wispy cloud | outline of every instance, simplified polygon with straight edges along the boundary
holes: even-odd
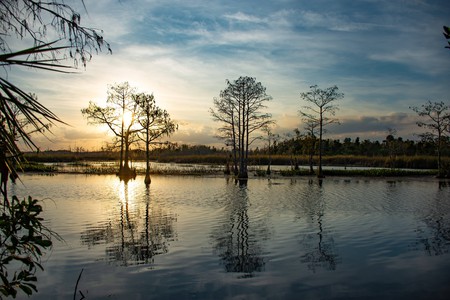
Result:
[[[256,16],[244,13],[240,11],[232,14],[225,14],[224,17],[232,21],[244,22],[255,23],[264,23],[267,21],[263,19]]]

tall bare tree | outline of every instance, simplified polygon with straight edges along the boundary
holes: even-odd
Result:
[[[323,135],[326,126],[334,123],[338,123],[338,120],[334,116],[339,107],[334,103],[338,100],[344,97],[344,94],[338,92],[338,87],[334,86],[324,89],[320,89],[317,85],[310,86],[310,91],[300,93],[301,99],[307,103],[299,112],[308,125],[308,121],[312,124],[318,125],[319,141],[319,163],[317,177],[323,177],[322,164],[323,142]]]
[[[213,103],[216,109],[215,110],[211,108],[209,110],[213,120],[222,123],[222,126],[218,128],[218,133],[216,137],[224,141],[227,146],[231,146],[232,151],[233,167],[233,172],[236,177],[238,174],[238,153],[237,124],[236,126],[237,119],[235,110],[234,103],[228,96],[227,98],[222,90],[219,98],[214,98]]]
[[[441,154],[446,140],[448,142],[450,131],[450,106],[442,102],[433,102],[429,101],[425,104],[421,105],[421,107],[409,107],[421,117],[425,118],[428,121],[418,121],[416,125],[429,130],[418,135],[422,140],[432,142],[436,147],[438,159],[438,176],[440,177],[444,176],[444,172],[441,159]]]
[[[220,122],[224,125],[218,129],[222,137],[230,140],[233,148],[233,153],[235,160],[235,171],[237,166],[236,166],[239,161],[238,174],[239,179],[248,179],[248,160],[249,146],[257,139],[262,136],[254,134],[264,127],[272,123],[271,114],[261,112],[266,108],[265,103],[273,98],[266,94],[266,88],[253,77],[241,77],[232,82],[227,80],[227,88],[220,93],[219,99],[214,99],[215,110],[211,108],[210,113],[214,121]]]
[[[138,106],[139,111],[138,122],[141,128],[137,135],[140,140],[145,143],[146,155],[146,172],[144,181],[147,186],[151,183],[150,172],[150,145],[156,140],[164,136],[168,136],[177,130],[178,126],[170,117],[168,112],[156,106],[155,99],[153,94],[149,95],[149,94],[142,93],[135,96],[135,100]]]
[[[262,131],[267,135],[263,138],[268,144],[268,164],[266,172],[267,176],[271,174],[272,152],[273,148],[275,147],[277,142],[280,138],[279,134],[277,134],[273,133],[273,126],[269,126],[273,124],[270,124],[263,127],[262,126]]]

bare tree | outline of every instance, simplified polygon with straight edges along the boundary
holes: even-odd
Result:
[[[324,128],[329,125],[334,123],[338,123],[338,120],[334,116],[339,107],[333,103],[344,97],[344,94],[338,92],[338,86],[333,86],[325,89],[321,89],[316,85],[310,86],[310,91],[300,94],[302,100],[309,104],[303,107],[304,110],[299,111],[304,121],[319,127],[319,156],[318,177],[323,177],[322,164],[322,158],[323,146],[322,142],[323,138]]]
[[[261,137],[254,135],[257,131],[272,123],[271,114],[260,112],[266,108],[265,102],[271,100],[271,96],[266,94],[266,89],[260,82],[256,82],[256,79],[251,77],[241,77],[232,82],[227,80],[227,88],[220,92],[220,99],[214,99],[214,104],[217,110],[209,109],[214,121],[222,122],[224,126],[219,129],[223,137],[231,139],[236,165],[239,160],[239,166],[238,179],[248,179],[248,159],[249,147],[254,141]]]
[[[271,174],[272,152],[272,144],[275,148],[275,145],[280,138],[279,134],[274,134],[272,130],[272,124],[265,125],[267,126],[262,127],[262,130],[266,135],[264,139],[268,142],[268,164],[266,172],[267,176]]]
[[[315,119],[311,117],[305,117],[303,118],[304,124],[304,129],[306,132],[304,139],[308,147],[308,159],[310,171],[311,174],[314,174],[313,165],[313,158],[316,150],[317,138],[318,129],[319,123],[314,120]]]
[[[214,121],[222,123],[222,126],[218,128],[218,133],[216,137],[224,141],[227,146],[231,146],[232,151],[233,167],[233,171],[234,175],[238,175],[238,154],[237,124],[237,120],[234,103],[230,97],[226,97],[226,96],[222,90],[219,98],[214,98],[213,101],[216,110],[210,108],[209,110],[212,117]]]
[[[82,114],[87,118],[89,124],[97,125],[101,124],[105,124],[120,141],[120,159],[119,176],[126,178],[134,175],[129,166],[129,155],[130,145],[135,141],[133,138],[140,129],[135,127],[137,121],[138,109],[138,104],[135,100],[135,89],[130,86],[128,82],[118,84],[109,86],[107,94],[107,107],[101,107],[91,101],[88,107],[81,110]]]
[[[149,94],[142,93],[135,96],[135,100],[138,106],[139,111],[138,122],[142,128],[138,133],[138,138],[145,143],[146,153],[146,172],[144,181],[147,186],[151,183],[150,172],[150,145],[156,140],[164,136],[168,136],[178,129],[178,125],[172,120],[168,112],[156,106],[155,100],[153,94],[149,95]]]
[[[425,104],[421,105],[421,107],[409,107],[421,117],[427,118],[427,121],[418,121],[416,125],[429,130],[418,135],[422,140],[434,143],[436,147],[438,159],[438,176],[440,177],[444,176],[444,172],[441,160],[441,154],[446,140],[448,141],[450,130],[450,107],[443,102],[433,102],[429,101]]]

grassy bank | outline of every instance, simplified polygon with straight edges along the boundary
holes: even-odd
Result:
[[[41,173],[65,173],[95,175],[112,175],[117,174],[119,168],[118,164],[105,163],[92,165],[88,163],[81,164],[77,163],[70,166],[77,166],[69,170],[66,167],[50,166],[39,163],[26,163],[22,168],[24,172]],[[362,177],[390,177],[425,176],[437,176],[437,170],[416,170],[394,169],[384,169],[374,168],[372,169],[342,169],[338,170],[334,169],[330,170],[324,169],[323,172],[325,177],[339,176]],[[176,175],[209,176],[219,176],[223,175],[223,168],[208,166],[190,166],[188,165],[183,168],[173,168],[156,166],[152,166],[150,170],[150,175]],[[301,168],[298,170],[286,170],[272,171],[271,176],[291,177],[298,176],[315,176],[315,174],[311,174],[307,168]],[[249,168],[249,173],[256,177],[267,177],[266,169],[260,169],[255,166]],[[135,170],[138,175],[145,175],[145,169],[139,168]]]
[[[438,171],[432,170],[415,170],[393,169],[357,169],[359,170],[351,169],[345,170],[323,170],[324,176],[339,176],[362,177],[400,177],[423,176],[436,176]],[[303,169],[298,170],[290,170],[280,171],[280,175],[285,176],[310,176],[309,170]]]
[[[408,176],[433,176],[437,175],[436,166],[436,157],[428,156],[399,156],[393,159],[387,157],[349,156],[337,155],[335,156],[324,156],[323,161],[323,166],[360,167],[365,167],[371,169],[324,169],[324,176],[366,176],[377,177]],[[40,172],[51,173],[60,172],[86,174],[116,174],[118,170],[118,159],[111,152],[99,153],[80,153],[76,154],[69,152],[46,152],[35,154],[27,154],[28,163],[23,165],[23,170],[27,172]],[[222,175],[227,157],[221,153],[211,155],[191,155],[169,156],[165,155],[163,159],[159,159],[158,162],[169,163],[176,163],[185,165],[178,168],[152,165],[150,173],[162,175]],[[296,163],[301,166],[306,166],[308,162],[308,156],[297,156],[276,155],[272,157],[272,165],[284,165],[293,167]],[[263,155],[255,155],[250,157],[250,173],[256,176],[265,176],[265,166],[260,170],[261,166],[267,165],[270,157]],[[298,170],[292,170],[272,171],[274,175],[283,176],[311,176],[307,168],[303,167]],[[35,161],[62,162],[50,166]],[[450,165],[450,157],[443,157],[443,165]],[[145,169],[136,169],[137,174],[145,174]],[[105,161],[99,164],[98,161]]]
[[[323,156],[323,166],[361,167],[376,168],[428,169],[437,169],[437,158],[433,156],[398,156],[392,159],[384,156],[365,156],[343,155],[335,155],[331,156]],[[307,156],[297,156],[275,155],[272,158],[272,165],[293,165],[297,163],[300,165],[309,165],[309,160]],[[250,164],[261,165],[267,164],[269,160],[267,156],[252,156],[250,159]],[[442,157],[443,164],[450,164],[450,157]],[[314,163],[317,164],[317,159],[314,157]]]
[[[435,156],[398,156],[391,158],[384,156],[366,156],[344,155],[323,156],[323,166],[345,166],[349,167],[353,166],[377,168],[428,169],[437,169],[437,160]],[[68,151],[45,151],[38,153],[26,153],[25,156],[28,161],[33,162],[78,162],[101,161],[119,161],[119,156],[117,152],[84,152],[76,153]],[[213,164],[224,165],[229,157],[226,153],[222,153],[199,155],[180,155],[175,152],[173,154],[169,154],[160,155],[156,154],[152,157],[153,161],[164,163],[205,164]],[[300,165],[308,165],[308,156],[304,155],[298,155],[294,156],[288,155],[271,155],[272,165],[293,165],[296,163]],[[269,155],[250,155],[249,160],[249,165],[267,165],[269,162]],[[450,165],[450,157],[442,157],[443,165]],[[143,160],[141,155],[132,155],[131,159],[135,161],[139,161]],[[317,157],[313,159],[317,164]]]

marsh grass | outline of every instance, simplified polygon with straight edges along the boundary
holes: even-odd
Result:
[[[374,168],[395,168],[426,169],[437,169],[437,161],[436,157],[432,156],[419,155],[415,156],[409,156],[403,155],[392,158],[385,156],[368,156],[346,155],[328,155],[323,157],[323,166],[352,166]],[[305,155],[294,155],[290,156],[286,155],[274,155],[271,157],[272,161],[272,165],[292,165],[296,162],[300,165],[308,165],[309,158]],[[266,165],[269,161],[268,156],[264,155],[256,155],[250,157],[250,163],[254,165]],[[447,163],[450,164],[450,157],[442,157],[443,164]]]
[[[331,170],[324,169],[323,172],[324,176],[343,176],[376,177],[396,177],[419,176],[437,176],[437,170],[416,170],[394,169],[386,169],[374,168],[372,169],[346,169],[342,170],[330,169]],[[311,175],[308,169],[301,169],[299,170],[283,170],[279,172],[283,176],[304,176]]]
[[[19,169],[20,170],[24,172],[36,172],[53,173],[58,171],[58,167],[53,165],[46,165],[41,163],[31,162],[25,162],[27,163],[23,163]]]
[[[203,166],[185,164],[174,168],[173,166],[151,166],[150,171],[150,175],[209,175],[222,174],[223,172],[222,168],[218,166],[207,165]],[[119,169],[119,163],[85,163],[80,165],[75,168],[70,168],[63,172],[66,173],[73,173],[84,174],[103,175],[117,174]],[[137,167],[139,168],[135,168],[136,174],[141,175],[145,175],[145,168],[141,168]]]
[[[409,156],[405,155],[399,155],[391,158],[387,156],[341,155],[324,155],[323,160],[323,166],[353,166],[379,168],[399,168],[422,169],[437,169],[437,160],[436,156],[418,155]],[[96,161],[106,161],[111,162],[118,161],[119,157],[117,152],[81,152],[79,153],[67,151],[46,151],[38,153],[26,153],[25,156],[28,161],[33,162],[71,162],[75,165],[81,165]],[[225,153],[205,154],[198,154],[186,155],[175,152],[172,154],[157,155],[153,158],[161,163],[194,164],[210,164],[225,165],[230,155]],[[294,165],[296,161],[300,165],[308,165],[308,156],[304,155],[272,154],[271,159],[272,165]],[[249,165],[268,165],[270,156],[262,154],[251,154],[249,158]],[[442,157],[442,163],[450,166],[450,157]],[[314,157],[316,163],[317,157]]]
[[[434,176],[438,173],[432,167],[431,170],[417,170],[432,165],[429,157],[398,157],[394,160],[384,157],[375,157],[334,156],[330,157],[326,157],[324,166],[330,165],[337,166],[352,167],[356,166],[369,168],[367,169],[324,169],[324,176],[368,176],[377,177],[408,176]],[[76,161],[67,163],[57,163],[51,166],[40,163],[29,163],[24,165],[24,171],[30,172],[53,173],[59,172],[61,173],[94,174],[100,175],[105,174],[117,174],[119,167],[118,162],[107,161],[105,162]],[[150,174],[155,175],[193,175],[197,176],[208,175],[223,175],[224,169],[224,164],[199,164],[192,162],[187,162],[167,165],[155,164],[151,164]],[[272,170],[272,175],[289,176],[308,176],[312,175],[307,168],[303,167],[298,170],[289,169],[283,170]],[[267,166],[263,164],[252,164],[249,168],[249,172],[256,177],[266,177]],[[275,157],[272,165],[282,165],[281,157]],[[140,175],[145,173],[145,169],[141,167],[136,167],[136,173]],[[302,157],[298,157],[297,162],[301,165],[306,165]],[[415,170],[405,170],[402,166],[406,166],[411,168],[415,167]],[[260,163],[265,160],[261,157],[257,160]],[[288,159],[284,155],[282,159]],[[385,167],[394,165],[396,167]],[[448,158],[443,160],[447,162]],[[293,161],[291,157],[289,161]]]

